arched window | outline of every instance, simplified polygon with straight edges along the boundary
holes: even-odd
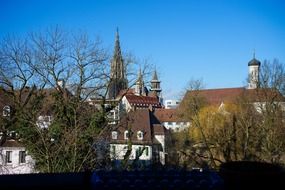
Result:
[[[117,139],[118,137],[118,132],[116,131],[112,131],[112,139]]]
[[[139,140],[143,140],[143,135],[144,135],[142,131],[138,131],[137,134],[137,139]]]
[[[3,109],[3,116],[5,117],[9,117],[10,115],[10,110],[11,112],[10,106],[4,106]]]

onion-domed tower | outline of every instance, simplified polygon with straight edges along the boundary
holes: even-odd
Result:
[[[261,63],[259,60],[255,59],[255,54],[254,52],[253,58],[250,62],[249,60],[248,66],[249,70],[248,77],[248,89],[254,89],[258,88],[259,84],[259,70]]]

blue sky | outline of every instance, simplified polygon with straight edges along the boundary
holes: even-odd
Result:
[[[91,35],[100,36],[107,48],[113,49],[115,30],[118,25],[120,32],[121,46],[124,51],[131,52],[140,58],[148,58],[158,69],[159,76],[162,81],[163,94],[165,98],[177,98],[180,93],[191,78],[202,78],[208,88],[238,87],[244,86],[247,75],[247,63],[252,57],[255,48],[257,58],[262,61],[265,59],[272,60],[276,58],[285,63],[285,1],[277,0],[167,0],[79,0],[0,0],[0,38],[9,33],[22,35],[28,32],[41,30],[51,26],[58,25],[68,30],[81,30],[86,31]]]

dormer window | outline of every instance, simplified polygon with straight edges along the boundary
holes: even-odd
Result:
[[[112,131],[112,139],[116,140],[118,137],[118,132],[116,131]]]
[[[126,130],[124,133],[124,139],[129,139],[130,135],[129,136],[129,131]]]
[[[10,106],[4,106],[3,109],[3,116],[5,117],[9,117],[10,115],[10,110],[11,112]]]
[[[139,140],[143,140],[143,135],[144,135],[142,131],[138,131],[137,134],[137,139]]]

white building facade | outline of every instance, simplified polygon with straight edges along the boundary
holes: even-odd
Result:
[[[164,105],[165,105],[165,109],[174,109],[178,107],[180,103],[180,101],[176,100],[165,100]]]
[[[152,111],[148,109],[139,109],[134,111],[130,111],[127,116],[124,117],[117,126],[114,126],[114,130],[110,132],[110,156],[111,160],[116,161],[120,161],[126,159],[132,161],[136,160],[141,163],[145,165],[149,165],[155,163],[165,164],[166,151],[165,146],[165,138],[166,130],[157,120],[153,119]],[[129,156],[126,155],[130,152]]]
[[[28,155],[26,149],[20,143],[15,140],[7,140],[0,148],[0,174],[20,174],[35,173],[34,166],[35,166],[35,162],[32,158],[32,157]]]

